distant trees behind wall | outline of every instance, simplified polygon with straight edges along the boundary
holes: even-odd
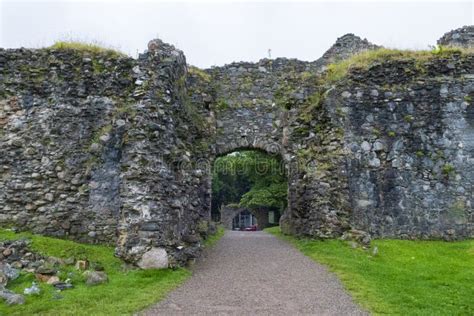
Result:
[[[212,175],[212,210],[213,218],[218,217],[219,209],[222,205],[233,204],[238,204],[242,207],[258,209],[266,209],[281,212],[287,207],[287,181],[286,172],[280,156],[258,151],[239,151],[217,158],[213,166]]]

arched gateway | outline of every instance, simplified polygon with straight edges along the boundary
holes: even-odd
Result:
[[[472,103],[474,96],[474,57],[472,53],[452,50],[438,54],[412,55],[394,54],[389,58],[372,60],[368,65],[358,64],[347,71],[332,67],[328,73],[322,74],[328,64],[377,47],[353,35],[340,37],[330,50],[314,63],[288,59],[262,60],[256,63],[239,63],[203,70],[187,66],[182,52],[158,40],[151,41],[147,51],[136,60],[113,53],[60,49],[0,50],[0,196],[0,223],[39,233],[98,243],[117,243],[117,255],[143,266],[143,255],[151,262],[179,265],[198,255],[202,239],[210,229],[210,165],[217,156],[242,148],[257,149],[281,155],[288,169],[288,207],[280,222],[282,229],[288,233],[321,237],[336,237],[355,229],[377,236],[401,238],[455,238],[472,237],[474,232],[473,196],[474,172],[474,153]]]

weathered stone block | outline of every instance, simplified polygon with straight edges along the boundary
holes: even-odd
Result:
[[[167,251],[163,248],[154,247],[143,254],[141,258],[137,264],[140,268],[145,269],[159,269],[168,268],[169,261],[168,260],[168,255]]]

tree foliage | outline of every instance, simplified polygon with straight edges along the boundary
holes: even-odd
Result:
[[[287,187],[286,173],[280,157],[257,151],[240,151],[218,158],[214,164],[212,177],[213,203],[213,211],[216,212],[219,207],[223,204],[237,203],[244,207],[253,208],[264,208],[273,209],[281,211],[286,207]]]

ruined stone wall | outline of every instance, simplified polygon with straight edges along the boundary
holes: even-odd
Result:
[[[283,230],[289,233],[323,237],[335,237],[350,229],[362,230],[379,237],[414,238],[438,238],[449,239],[473,236],[473,173],[472,127],[473,55],[455,53],[441,56],[410,57],[391,61],[374,61],[368,69],[352,69],[342,81],[326,85],[320,81],[320,88],[306,101],[289,111],[287,152],[290,158],[289,189],[289,206],[280,223]]]
[[[288,59],[280,58],[275,60],[264,59],[256,63],[234,63],[221,67],[216,67],[208,70],[213,82],[214,102],[212,108],[216,121],[216,146],[215,150],[217,155],[228,153],[237,149],[247,148],[260,149],[272,153],[282,153],[281,144],[283,129],[286,118],[285,110],[280,98],[288,80],[294,80],[295,75],[314,70],[310,63]],[[304,98],[304,91],[294,91],[294,98]]]
[[[350,228],[349,218],[351,211],[349,204],[348,185],[348,179],[345,164],[345,152],[343,139],[344,127],[336,109],[327,99],[329,88],[322,84],[319,77],[311,77],[303,80],[301,84],[307,91],[305,99],[288,110],[288,123],[284,130],[283,148],[289,171],[288,210],[281,216],[280,223],[282,229],[285,233],[318,237],[324,238],[337,237]]]
[[[0,220],[2,226],[14,226],[20,229],[53,236],[68,237],[87,242],[118,243],[118,254],[131,261],[137,261],[142,254],[154,247],[164,248],[170,255],[170,265],[185,262],[189,257],[196,256],[201,238],[207,231],[209,188],[200,182],[209,182],[207,164],[199,167],[189,164],[208,154],[199,147],[200,141],[209,134],[205,120],[193,109],[187,96],[185,81],[187,69],[184,55],[173,47],[158,41],[152,43],[148,52],[136,60],[113,53],[60,49],[20,50],[0,50],[1,81],[0,118],[0,168]]]
[[[345,172],[343,143],[341,139],[343,127],[336,116],[331,114],[332,108],[321,108],[318,103],[324,99],[318,86],[322,84],[317,80],[328,64],[342,60],[360,52],[380,48],[373,44],[352,34],[347,34],[337,39],[336,43],[320,58],[313,62],[305,62],[292,59],[279,58],[274,60],[263,59],[256,63],[234,63],[221,67],[212,68],[205,71],[211,76],[212,88],[209,93],[214,97],[210,107],[216,122],[215,156],[242,148],[263,150],[281,155],[287,167],[289,183],[288,194],[288,207],[281,220],[283,230],[290,233],[324,237],[332,237],[339,236],[350,227],[349,221],[350,213],[347,176]]]
[[[71,238],[85,242],[117,244],[117,254],[144,267],[179,265],[198,255],[201,243],[209,229],[211,194],[211,164],[217,156],[241,149],[257,149],[281,155],[288,171],[288,209],[282,214],[281,225],[284,232],[317,237],[338,237],[351,228],[366,231],[375,236],[405,238],[459,238],[473,236],[474,122],[473,101],[473,54],[453,52],[375,60],[365,67],[353,68],[336,80],[324,71],[328,63],[377,46],[352,35],[344,36],[319,61],[305,62],[288,59],[262,60],[257,63],[239,63],[203,70],[187,66],[182,52],[158,40],[150,42],[148,50],[136,60],[112,52],[62,49],[0,50],[0,224],[47,235]],[[462,38],[464,44],[470,37],[469,32],[460,32],[461,37],[447,34],[445,38]]]
[[[120,197],[121,205],[121,217],[118,229],[119,234],[118,249],[119,255],[132,261],[138,260],[150,247],[164,249],[168,252],[171,265],[181,264],[190,258],[197,256],[201,239],[207,232],[210,215],[210,189],[208,157],[209,151],[206,142],[211,131],[205,119],[191,103],[186,90],[187,67],[183,53],[172,46],[157,40],[150,42],[148,52],[140,56],[137,71],[139,75],[138,79],[145,92],[140,101],[135,107],[135,112],[124,127],[126,131],[122,148]]]
[[[59,237],[72,236],[80,241],[114,243],[117,219],[119,215],[118,187],[120,170],[120,155],[116,147],[121,145],[117,135],[109,133],[117,108],[124,106],[124,100],[133,88],[134,74],[132,70],[134,61],[114,54],[84,55],[70,51],[17,49],[13,50],[0,50],[0,153],[0,220],[2,225],[13,225],[21,229]]]
[[[273,153],[282,153],[283,130],[288,117],[286,110],[297,107],[306,101],[314,92],[315,81],[310,79],[324,71],[328,64],[340,61],[360,52],[379,48],[380,47],[352,34],[346,34],[336,40],[335,44],[320,58],[312,62],[305,62],[294,59],[280,58],[274,60],[263,59],[256,63],[238,62],[220,67],[216,67],[206,70],[211,87],[209,93],[214,98],[211,106],[215,117],[217,126],[216,139],[216,154],[222,154],[240,148],[253,148],[260,149]]]
[[[474,175],[474,112],[472,102],[474,91],[474,56],[453,54],[448,57],[433,58],[428,61],[409,59],[402,62],[386,62],[363,71],[354,71],[330,96],[335,106],[339,107],[345,119],[345,131],[344,142],[347,154],[346,159],[350,187],[351,213],[351,225],[376,236],[385,236],[429,238],[451,238],[472,236],[474,231],[473,193]]]
[[[349,58],[354,55],[365,51],[377,49],[382,47],[369,42],[367,39],[363,39],[353,34],[349,33],[339,37],[336,41],[319,59],[312,63],[317,69],[324,70],[327,65],[341,61]]]
[[[258,149],[281,155],[287,168],[289,181],[288,196],[288,208],[283,215],[281,222],[283,230],[289,233],[325,237],[339,236],[350,227],[349,220],[350,215],[348,183],[344,168],[343,127],[339,118],[331,113],[332,107],[321,107],[324,97],[321,93],[319,78],[324,61],[314,63],[280,58],[275,60],[262,60],[256,64],[246,63],[235,63],[222,67],[217,67],[205,71],[211,76],[212,88],[209,93],[212,97],[209,107],[216,121],[215,156],[241,149]],[[355,38],[357,45],[348,45],[347,37],[343,37],[340,44],[324,57],[336,59],[350,53],[339,47],[347,47],[351,53],[376,47]]]

